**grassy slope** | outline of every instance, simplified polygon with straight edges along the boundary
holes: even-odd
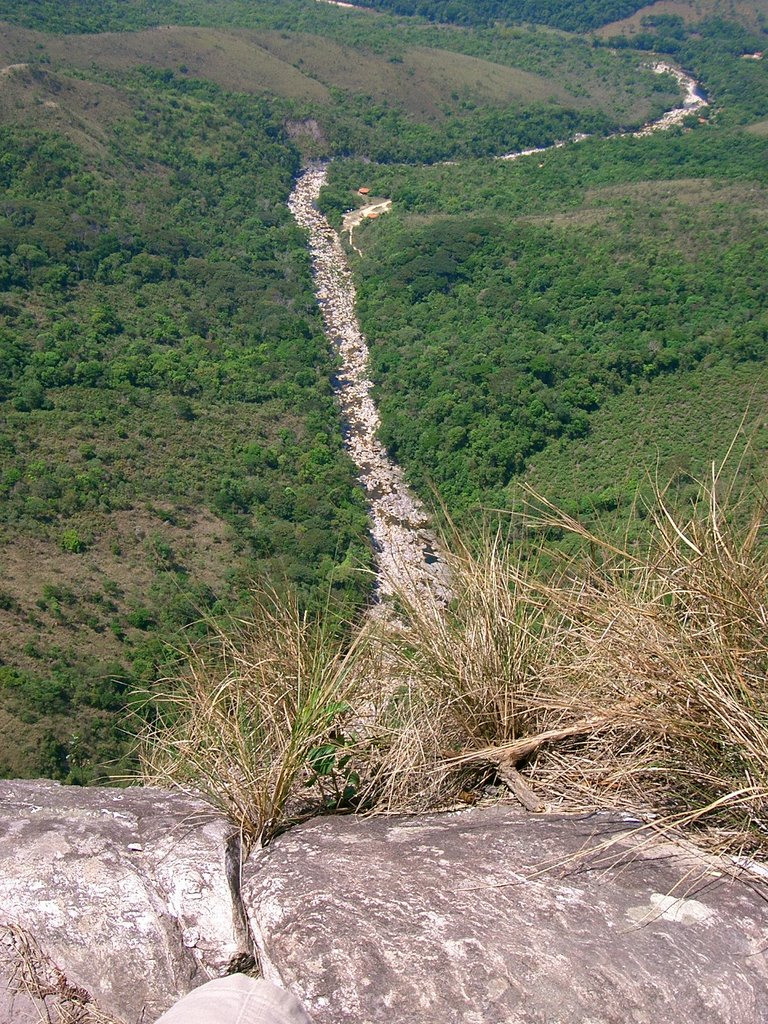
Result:
[[[44,38],[42,34],[15,26],[6,27],[0,50],[8,63],[47,56],[86,70],[93,65],[123,69],[141,63],[188,73],[243,91],[266,91],[297,100],[328,104],[330,86],[384,102],[419,119],[431,120],[486,105],[523,107],[538,103],[599,111],[613,121],[641,122],[669,98],[669,90],[659,93],[660,82],[639,71],[625,56],[593,51],[581,38],[519,30],[476,33],[442,29],[415,21],[400,25],[392,18],[291,4],[277,11],[261,4],[243,10],[236,6],[224,12],[204,3],[186,12],[189,25],[164,25],[140,31]]]
[[[595,33],[598,37],[609,38],[620,34],[631,37],[644,31],[644,23],[647,19],[662,16],[678,17],[688,24],[695,24],[703,18],[712,17],[724,18],[739,23],[751,30],[757,30],[764,27],[764,13],[761,9],[762,5],[751,0],[660,0],[643,7],[631,16],[600,27]]]
[[[764,413],[768,403],[768,373],[764,366],[745,365],[737,367],[724,363],[698,368],[680,377],[661,378],[641,383],[609,401],[591,417],[589,436],[577,440],[561,439],[531,458],[523,479],[546,497],[581,515],[605,514],[620,505],[625,512],[639,490],[648,493],[654,476],[662,483],[672,480],[689,485],[686,489],[690,496],[696,490],[694,482],[708,479],[712,461],[721,463],[733,442],[737,457],[748,451],[745,464],[761,482],[768,454],[768,422]]]
[[[107,84],[86,82],[66,76],[48,74],[44,69],[31,70],[29,65],[22,63],[5,68],[0,74],[0,120],[3,125],[23,124],[67,137],[92,157],[102,159],[108,156],[113,126],[133,114],[133,106],[124,92]],[[3,58],[9,61],[13,59],[6,54]]]

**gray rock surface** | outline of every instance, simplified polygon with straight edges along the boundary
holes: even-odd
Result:
[[[70,985],[84,987],[104,1009],[129,1021],[152,1020],[188,990],[225,971],[231,959],[250,947],[241,908],[233,897],[228,877],[239,881],[238,843],[230,841],[233,829],[201,801],[155,789],[107,789],[64,787],[46,780],[0,782],[0,926],[0,946],[6,977],[15,970],[13,927],[21,927],[37,940],[43,953],[62,969]],[[0,1021],[40,1021],[27,999],[6,994],[0,997]]]
[[[768,905],[758,877],[732,881],[719,861],[694,856],[646,834],[628,835],[636,823],[621,816],[534,815],[501,806],[427,818],[327,819],[291,830],[246,865],[243,893],[267,976],[284,984],[304,1002],[317,1024],[567,1024],[757,1024],[768,1020]]]

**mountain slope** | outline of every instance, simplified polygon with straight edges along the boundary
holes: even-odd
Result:
[[[118,714],[134,688],[153,681],[171,652],[163,645],[204,614],[233,612],[255,578],[298,588],[307,607],[335,600],[351,609],[365,597],[367,552],[365,509],[342,445],[330,382],[333,367],[312,295],[305,244],[283,205],[298,161],[266,105],[220,94],[184,96],[151,75],[116,87],[86,83],[34,67],[11,70],[3,79],[6,117],[30,114],[24,126],[1,127],[3,203],[0,212],[0,364],[3,582],[0,586],[1,692],[8,742],[0,758],[0,770],[87,778],[126,748]]]

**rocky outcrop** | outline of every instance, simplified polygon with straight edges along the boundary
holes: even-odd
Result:
[[[93,789],[61,786],[46,780],[0,782],[0,956],[5,984],[0,987],[0,1021],[39,1023],[40,1015],[24,991],[37,984],[26,969],[31,959],[43,957],[41,989],[52,988],[46,999],[60,1001],[82,989],[111,1014],[129,1021],[151,1021],[188,990],[226,971],[230,962],[250,953],[250,943],[237,892],[239,881],[239,845],[232,828],[201,801],[155,789]],[[60,968],[66,980],[57,977],[55,967]]]
[[[639,824],[619,815],[528,815],[505,806],[423,818],[330,819],[303,826],[279,838],[247,865],[243,891],[268,977],[285,985],[304,1002],[317,1024],[576,1024],[755,1024],[768,1019],[768,905],[755,877],[733,881],[720,862],[693,855],[634,830]]]
[[[730,864],[662,842],[623,815],[532,815],[501,805],[433,816],[322,819],[285,833],[244,865],[242,893],[267,977],[300,998],[317,1024],[703,1024],[753,1024],[768,1019],[768,906],[764,880],[755,871],[734,879]],[[51,1019],[71,1024],[152,1021],[184,993],[238,964],[252,952],[238,897],[239,866],[228,827],[201,802],[159,790],[66,789],[48,781],[0,782],[0,970],[9,989],[0,995],[0,1022],[38,1024],[42,997]]]

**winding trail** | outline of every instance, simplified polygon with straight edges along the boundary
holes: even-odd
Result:
[[[321,310],[327,337],[340,358],[341,367],[335,383],[343,417],[345,445],[357,469],[369,503],[372,537],[377,556],[379,574],[375,596],[381,598],[402,590],[410,600],[428,598],[445,599],[448,595],[447,572],[438,552],[435,538],[428,528],[429,518],[423,506],[410,492],[401,469],[390,457],[378,437],[380,419],[371,395],[373,384],[369,378],[368,363],[369,350],[355,314],[356,294],[351,273],[339,236],[315,205],[327,173],[325,166],[304,171],[297,180],[287,204],[298,225],[309,231],[315,291]]]
[[[335,386],[342,414],[345,445],[355,465],[368,500],[372,539],[377,556],[378,573],[375,597],[379,599],[402,592],[410,601],[428,599],[444,602],[450,598],[449,575],[424,508],[408,488],[402,469],[393,461],[378,438],[380,419],[371,395],[373,384],[369,377],[369,350],[355,313],[356,293],[351,272],[339,235],[315,206],[328,172],[325,166],[307,168],[297,179],[287,205],[297,223],[309,232],[315,292],[322,314],[326,334],[341,363]],[[659,119],[630,134],[638,138],[679,125],[689,115],[708,105],[695,80],[684,72],[661,61],[652,67],[655,72],[672,74],[686,94],[681,106],[663,114]],[[385,212],[392,206],[389,199],[349,213],[343,222],[353,248],[352,231],[367,214]],[[549,146],[505,154],[497,159],[513,160],[582,141],[590,136],[581,134]]]
[[[343,217],[342,224],[342,230],[347,233],[350,246],[361,256],[361,251],[354,243],[353,236],[354,228],[358,226],[367,218],[376,217],[392,209],[392,199],[384,199],[366,205],[362,207],[348,211]]]

